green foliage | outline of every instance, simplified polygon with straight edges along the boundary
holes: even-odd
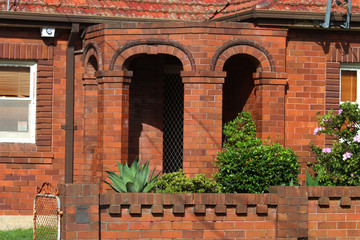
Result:
[[[159,174],[153,177],[154,169],[149,181],[149,162],[147,162],[143,165],[140,166],[140,160],[135,160],[129,168],[127,164],[124,165],[119,162],[117,162],[118,167],[120,175],[116,174],[117,173],[111,171],[107,171],[111,183],[104,181],[106,183],[115,191],[124,193],[127,192],[148,192],[153,189],[155,185],[155,181]]]
[[[256,138],[256,126],[249,112],[242,112],[233,120],[224,125],[223,129],[224,143],[223,142],[224,147],[228,147],[236,145],[236,143],[243,141],[250,141]]]
[[[221,186],[211,178],[207,178],[204,174],[198,174],[193,178],[187,178],[184,172],[181,169],[177,172],[169,173],[165,173],[159,178],[157,180],[155,184],[156,186],[156,192],[161,193],[219,193],[221,190]]]
[[[306,171],[306,179],[305,186],[319,186],[319,180],[318,176],[314,178],[310,175],[308,171]]]
[[[317,163],[313,164],[320,185],[331,186],[356,186],[360,184],[360,118],[360,112],[358,104],[347,102],[340,105],[340,110],[338,111],[331,110],[326,114],[318,116],[319,127],[315,129],[314,134],[316,135],[325,134],[331,136],[334,140],[332,146],[324,148],[316,146],[312,143],[310,143],[311,151],[316,154]]]
[[[31,228],[27,229],[17,229],[4,231],[0,231],[0,239],[5,240],[32,240],[33,238],[33,229]]]
[[[257,193],[268,192],[269,186],[280,185],[288,185],[291,181],[298,182],[299,167],[297,155],[290,149],[286,149],[282,146],[276,143],[267,143],[256,137],[256,128],[249,112],[243,112],[238,115],[238,117],[224,126],[224,146],[226,149],[218,154],[215,164],[218,168],[218,173],[215,174],[215,178],[223,187],[223,192],[230,193]]]

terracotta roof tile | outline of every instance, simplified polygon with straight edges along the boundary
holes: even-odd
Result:
[[[298,11],[307,12],[325,12],[326,10],[327,0],[233,0],[229,1],[229,5],[225,8],[221,12],[216,14],[215,19],[221,17],[227,16],[253,9],[258,9],[280,11],[293,11],[300,12]],[[339,6],[333,2],[331,12],[347,12],[347,5]],[[352,13],[360,13],[360,0],[352,0]]]
[[[11,1],[11,11],[24,12],[44,13],[48,14],[87,15],[122,17],[149,18],[159,18],[179,20],[196,20],[203,21],[209,19],[216,12],[222,10],[227,3],[227,0],[35,0],[31,1],[25,0],[18,0],[14,6],[14,1]],[[0,10],[6,10],[7,0],[0,0]]]
[[[16,0],[18,1],[10,0],[11,6],[11,11],[22,12],[28,12],[50,14],[83,15],[104,16],[132,18],[165,19],[180,20],[204,21],[214,17],[215,18],[224,17],[254,9],[259,9],[279,11],[325,12],[326,8],[326,0]],[[360,0],[353,0],[352,13],[360,13]],[[332,12],[346,12],[348,8],[333,4]],[[6,11],[7,0],[0,0],[0,11]]]

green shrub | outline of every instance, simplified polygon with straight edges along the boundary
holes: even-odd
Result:
[[[320,185],[329,186],[355,186],[360,185],[360,110],[358,104],[354,104],[347,102],[340,105],[340,110],[338,111],[331,110],[326,114],[318,116],[319,127],[314,130],[315,135],[325,134],[331,136],[334,140],[332,146],[323,148],[316,146],[311,142],[310,145],[312,152],[315,153],[317,162],[313,164],[318,180]]]
[[[107,171],[111,183],[104,181],[106,183],[116,192],[145,192],[145,193],[150,191],[154,188],[155,182],[159,174],[158,173],[155,177],[151,176],[149,180],[149,162],[147,162],[143,165],[140,166],[140,160],[135,160],[129,168],[127,164],[124,165],[119,162],[117,162],[118,167],[120,175],[116,174],[117,173],[111,171]],[[153,175],[155,169],[152,174]]]
[[[276,143],[267,143],[256,137],[256,130],[255,123],[252,121],[251,114],[247,112],[242,112],[232,121],[226,124],[223,131],[224,139],[224,143],[225,151],[218,153],[215,164],[218,168],[218,172],[214,175],[216,179],[223,187],[222,191],[228,193],[257,193],[268,192],[269,186],[280,185],[287,185],[291,182],[298,182],[299,166],[298,159],[294,152],[290,149],[286,149],[282,146]]]
[[[165,173],[160,177],[159,177],[155,183],[155,188],[157,193],[219,193],[221,190],[221,186],[211,178],[207,178],[204,174],[198,174],[193,178],[187,178],[185,174],[181,169],[177,172],[169,173]]]

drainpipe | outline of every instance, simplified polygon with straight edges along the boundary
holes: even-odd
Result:
[[[73,183],[73,164],[74,130],[76,130],[76,126],[74,126],[74,84],[75,62],[74,56],[75,48],[75,44],[79,34],[79,29],[80,27],[78,23],[73,23],[69,38],[67,47],[66,52],[66,124],[62,127],[65,131],[65,183]]]
[[[350,28],[351,11],[352,5],[352,0],[348,0],[348,4],[347,17],[345,23],[340,26],[343,28],[348,28],[346,29]]]
[[[320,26],[324,28],[329,28],[330,24],[331,11],[331,7],[333,0],[327,0],[327,4],[325,16],[325,20],[324,23],[321,23]]]

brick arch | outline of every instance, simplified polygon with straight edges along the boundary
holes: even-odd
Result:
[[[114,70],[116,64],[123,67],[124,62],[130,57],[139,54],[168,54],[177,57],[181,61],[183,66],[183,70],[196,70],[195,61],[193,56],[191,52],[183,45],[175,41],[160,39],[145,39],[141,40],[137,40],[129,42],[118,49],[113,55],[110,64],[109,70]]]
[[[102,59],[101,56],[101,52],[96,42],[89,42],[91,43],[87,44],[83,51],[82,58],[82,63],[85,69],[86,72],[87,68],[87,64],[91,56],[93,56],[96,58],[98,66],[98,71],[104,70],[103,69]]]
[[[234,55],[239,54],[247,54],[252,56],[256,58],[260,63],[263,71],[276,72],[275,63],[273,58],[269,51],[265,48],[256,42],[255,41],[239,39],[232,41],[226,43],[216,51],[212,59],[210,66],[211,71],[217,70],[222,71],[225,63],[227,59]]]

